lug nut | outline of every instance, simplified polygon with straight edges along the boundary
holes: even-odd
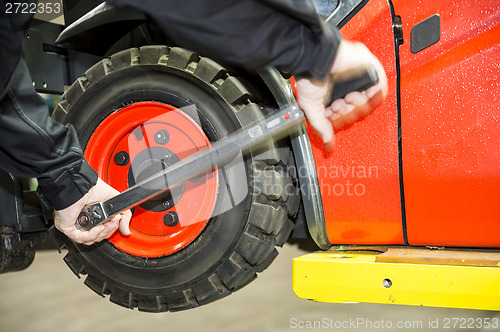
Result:
[[[177,225],[179,221],[179,218],[177,213],[173,211],[169,211],[164,217],[164,223],[166,226],[173,227]]]
[[[130,158],[127,152],[123,151],[119,151],[114,157],[114,161],[117,165],[121,166],[125,166],[129,163],[130,159]]]
[[[170,138],[169,133],[165,130],[160,130],[155,134],[154,139],[157,144],[163,145],[167,144]]]

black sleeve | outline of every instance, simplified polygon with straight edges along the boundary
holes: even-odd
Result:
[[[39,192],[46,202],[58,210],[69,206],[81,198],[97,182],[97,174],[85,161],[76,133],[73,127],[69,125],[65,126],[53,120],[49,116],[47,104],[34,90],[30,76],[24,60],[20,60],[11,77],[0,101],[0,167],[15,175],[27,177],[37,177],[39,184]]]
[[[0,0],[0,81],[0,100],[5,93],[8,81],[15,67],[22,55],[23,49],[23,35],[24,37],[23,29],[26,25],[26,18],[20,15],[7,14],[5,13],[6,7],[6,1]]]
[[[31,19],[32,14],[8,14],[4,13],[5,1],[0,0],[0,57],[0,167],[17,176],[28,177],[34,177],[38,179],[40,196],[48,204],[59,210],[69,206],[81,198],[97,182],[97,173],[86,163],[75,131],[72,126],[65,126],[55,121],[50,118],[47,104],[35,91],[27,68],[22,56],[22,48],[25,32]]]
[[[181,46],[226,63],[252,70],[268,66],[273,66],[287,73],[321,79],[326,76],[335,58],[336,52],[341,36],[333,24],[323,23],[316,13],[311,2],[304,0],[299,1],[281,0],[219,0],[215,1],[199,0],[145,0],[141,1],[129,0],[106,0],[112,5],[133,7],[148,14],[174,42]]]

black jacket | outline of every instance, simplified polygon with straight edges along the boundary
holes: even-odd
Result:
[[[252,70],[268,66],[273,66],[294,75],[318,78],[324,78],[332,64],[341,38],[336,26],[331,23],[324,23],[316,13],[314,5],[309,0],[186,0],[182,1],[174,0],[106,0],[114,6],[128,6],[143,11],[160,26],[171,39],[181,46],[223,62]]]
[[[274,66],[287,73],[321,79],[325,77],[334,60],[341,37],[335,26],[323,22],[316,14],[313,4],[305,0],[219,0],[215,1],[199,0],[107,0],[112,5],[133,7],[143,11],[159,24],[168,36],[179,45],[220,61],[253,70],[267,66]],[[60,125],[49,118],[47,106],[34,90],[24,62],[20,60],[23,34],[12,27],[8,15],[0,14],[0,167],[16,175],[38,178],[41,196],[57,209],[65,208],[78,200],[96,183],[97,175],[86,162],[73,127]]]

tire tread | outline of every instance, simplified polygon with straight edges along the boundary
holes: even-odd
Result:
[[[293,223],[287,216],[294,214],[300,198],[298,192],[289,194],[281,188],[292,183],[293,174],[285,169],[290,153],[288,148],[270,143],[270,149],[253,157],[258,169],[253,170],[260,174],[258,192],[253,198],[253,205],[248,216],[248,223],[228,260],[222,262],[213,274],[189,288],[169,294],[137,294],[107,283],[99,273],[90,268],[84,283],[100,296],[110,295],[109,300],[114,303],[127,308],[150,312],[177,311],[196,307],[224,297],[243,287],[257,277],[257,273],[265,270],[278,255],[275,245],[283,245],[291,231]],[[229,104],[233,107],[238,117],[245,125],[263,118],[263,109],[253,101],[252,94],[238,78],[229,74],[227,69],[209,58],[201,57],[195,53],[178,47],[156,46],[145,46],[121,51],[92,66],[82,77],[77,80],[63,96],[63,100],[57,107],[53,114],[54,118],[64,123],[74,103],[90,88],[104,77],[114,72],[134,65],[160,65],[190,73],[210,86]],[[76,247],[65,239],[69,251],[64,260],[76,276],[86,273],[84,260],[78,256]]]

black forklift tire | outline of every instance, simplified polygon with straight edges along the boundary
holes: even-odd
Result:
[[[249,194],[240,205],[217,217],[213,217],[199,236],[185,248],[170,255],[156,258],[139,257],[121,251],[106,240],[91,246],[76,244],[57,231],[52,231],[59,248],[67,248],[66,263],[77,276],[86,275],[85,284],[101,296],[109,295],[110,301],[128,308],[151,312],[178,311],[200,306],[224,297],[246,285],[271,264],[278,254],[276,247],[285,244],[293,227],[291,217],[297,213],[300,198],[294,173],[287,165],[293,161],[287,142],[269,142],[266,149],[260,150],[245,158],[247,177],[258,181],[249,182]],[[216,62],[181,48],[162,46],[146,46],[121,51],[97,63],[73,84],[53,113],[55,119],[65,124],[69,123],[75,126],[83,148],[99,124],[109,115],[129,103],[152,100],[180,107],[192,103],[200,105],[200,112],[205,122],[202,128],[210,140],[216,140],[263,117],[266,110],[257,104],[259,98],[251,87]]]

